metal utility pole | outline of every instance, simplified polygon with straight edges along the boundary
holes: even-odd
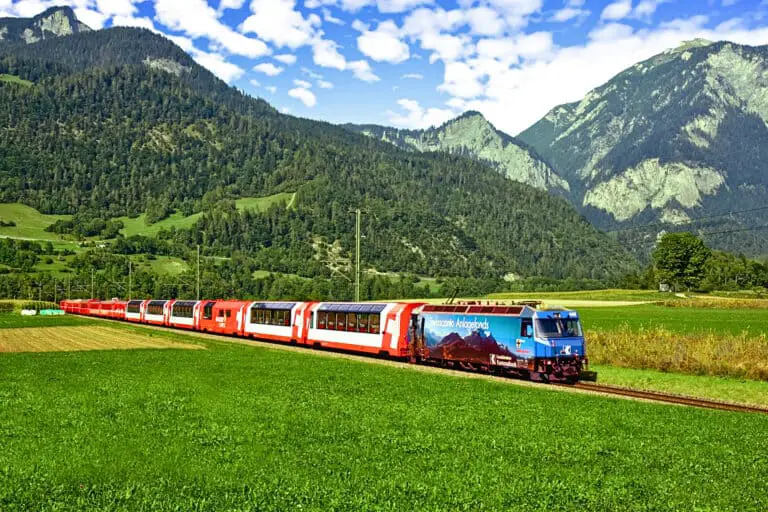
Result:
[[[54,299],[53,303],[57,303],[57,283],[55,278],[53,278]]]
[[[68,276],[67,279],[67,299],[71,299],[71,277]]]
[[[360,301],[360,279],[361,275],[360,262],[360,249],[361,227],[361,209],[357,208],[355,211],[356,217],[356,269],[355,292],[355,301],[358,302]]]
[[[199,302],[200,298],[200,246],[198,243],[197,248],[197,299]]]
[[[94,291],[94,283],[95,275],[95,271],[92,267],[92,273],[91,271],[92,276],[91,283],[91,297],[92,299],[95,298]]]
[[[128,262],[128,268],[129,272],[128,279],[128,300],[131,300],[132,290],[132,263],[129,257]]]

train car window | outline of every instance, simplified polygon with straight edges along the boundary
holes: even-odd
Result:
[[[256,310],[257,314],[255,323],[263,324],[264,322],[264,318],[265,312],[263,309],[260,309]]]
[[[358,331],[364,333],[368,331],[368,319],[369,315],[367,314],[358,314]]]
[[[206,303],[203,309],[203,319],[208,320],[212,319],[213,315],[213,310],[214,302],[209,302],[207,303]]]
[[[263,323],[267,325],[271,324],[272,322],[272,311],[270,310],[265,310],[262,324]]]
[[[521,331],[520,336],[523,337],[527,337],[529,336],[528,331],[530,329],[532,333],[532,320],[530,319],[523,319],[521,323]]]
[[[347,330],[351,332],[356,332],[357,330],[357,323],[356,319],[357,315],[354,313],[348,313],[347,316]]]
[[[127,310],[128,313],[132,313],[136,314],[140,313],[141,302],[139,301],[132,301],[128,303]]]
[[[162,315],[163,313],[163,305],[152,305],[150,304],[148,308],[148,313],[152,315]]]
[[[327,323],[328,313],[323,311],[317,313],[317,316],[318,320],[317,325],[319,329],[326,329],[327,327]]]
[[[370,314],[369,319],[369,333],[374,334],[380,334],[380,318],[379,314]]]
[[[333,330],[336,329],[336,314],[333,312],[328,312],[327,315],[327,329]]]
[[[336,330],[346,330],[346,313],[337,313],[336,316]]]
[[[291,312],[287,310],[284,311],[283,325],[285,326],[289,326],[290,324]]]
[[[228,319],[231,317],[232,311],[230,310],[223,310],[222,315],[226,321]]]

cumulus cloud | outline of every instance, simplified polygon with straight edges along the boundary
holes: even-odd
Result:
[[[348,62],[346,67],[351,70],[355,77],[363,81],[370,83],[379,81],[380,79],[373,71],[367,61],[363,60]]]
[[[606,6],[601,13],[601,20],[619,20],[628,17],[632,11],[632,4],[631,0],[619,0]]]
[[[556,22],[566,22],[574,19],[587,17],[590,13],[588,10],[586,10],[574,7],[569,7],[567,6],[555,12],[549,19],[549,21]]]
[[[256,58],[265,55],[270,52],[266,44],[259,39],[251,38],[236,32],[218,19],[217,12],[207,4],[206,0],[186,0],[182,2],[175,0],[155,0],[155,20],[172,30],[184,32],[188,36],[192,38],[205,37],[219,45],[230,53],[252,58]]]
[[[295,0],[252,0],[250,6],[252,13],[240,26],[239,30],[244,33],[254,33],[266,41],[271,42],[279,47],[286,46],[294,49],[308,44],[315,35],[316,27],[321,24],[321,19],[315,14],[311,14],[306,18],[297,10]]]
[[[425,77],[422,74],[418,73],[409,73],[402,75],[401,79],[412,79],[421,80]]]
[[[317,86],[322,89],[331,89],[334,87],[332,83],[328,81],[324,80],[317,80]]]
[[[288,95],[301,101],[305,106],[310,108],[315,106],[317,101],[316,96],[311,91],[306,88],[302,87],[297,87],[289,90]]]
[[[273,58],[278,61],[284,64],[288,65],[292,65],[296,62],[297,58],[295,55],[291,54],[282,54],[280,55],[275,55]]]
[[[401,107],[401,112],[388,111],[389,122],[395,126],[410,129],[422,129],[440,125],[458,115],[454,110],[448,109],[431,108],[425,109],[415,100],[403,98],[396,102]]]
[[[269,76],[274,76],[278,75],[284,71],[285,69],[272,63],[261,63],[254,66],[253,70],[263,73]]]
[[[401,40],[399,30],[396,24],[392,21],[386,21],[379,24],[375,30],[371,31],[357,21],[352,26],[362,34],[357,38],[358,49],[365,55],[378,62],[387,62],[395,64],[405,61],[410,57],[410,53],[408,45]]]
[[[245,71],[240,67],[235,64],[228,61],[220,54],[206,52],[196,49],[190,53],[195,61],[202,66],[208,69],[224,81],[229,83],[241,77]]]
[[[293,82],[296,87],[300,87],[308,89],[313,85],[309,82],[304,80],[294,79]]]

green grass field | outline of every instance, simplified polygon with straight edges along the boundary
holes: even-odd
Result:
[[[32,316],[22,316],[18,313],[0,313],[0,329],[17,328],[32,328],[45,327],[72,326],[91,325],[100,321],[83,317],[69,315],[55,316],[42,316],[38,315]]]
[[[145,350],[62,353],[0,354],[0,437],[0,509],[159,510],[457,510],[651,510],[655,509],[765,510],[768,506],[765,482],[768,477],[768,416],[700,410],[581,395],[327,357],[206,340],[207,350]],[[150,335],[185,340],[185,335],[153,331]],[[122,324],[128,332],[142,329]]]
[[[768,332],[768,309],[723,309],[687,307],[683,308],[675,308],[652,304],[611,307],[577,307],[585,329],[615,330],[625,324],[635,330],[662,327],[673,332],[685,333],[710,332],[725,334],[738,334],[745,331],[756,336]]]
[[[635,290],[607,289],[605,290],[593,290],[562,292],[509,292],[490,294],[488,298],[494,300],[522,300],[531,299],[546,300],[550,301],[555,300],[576,300],[580,301],[585,300],[608,301],[635,301],[640,302],[670,300],[678,299],[673,294],[656,292],[647,290]]]
[[[72,216],[64,215],[45,215],[33,208],[19,203],[0,203],[0,220],[16,222],[16,226],[6,227],[0,227],[0,235],[15,238],[25,238],[43,240],[59,241],[62,238],[56,233],[45,232],[45,228],[61,219],[68,219]]]
[[[202,213],[197,213],[189,216],[185,216],[178,212],[171,215],[167,218],[148,226],[145,223],[145,214],[142,214],[135,218],[123,217],[118,218],[124,223],[124,227],[120,232],[126,237],[134,235],[154,236],[163,229],[167,230],[172,228],[181,229],[187,229],[193,226],[196,221],[202,216]],[[252,210],[263,211],[267,209],[272,205],[282,202],[291,205],[295,197],[295,193],[280,193],[271,196],[256,198],[243,198],[236,200],[236,207],[241,210],[250,209]]]

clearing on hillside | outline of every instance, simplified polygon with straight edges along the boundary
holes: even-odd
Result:
[[[150,333],[134,333],[114,327],[92,325],[94,326],[68,326],[13,329],[0,329],[0,353],[7,352],[52,352],[151,348],[158,349],[172,348],[189,349],[202,349],[202,346],[189,343],[178,342],[162,337],[155,337]]]

